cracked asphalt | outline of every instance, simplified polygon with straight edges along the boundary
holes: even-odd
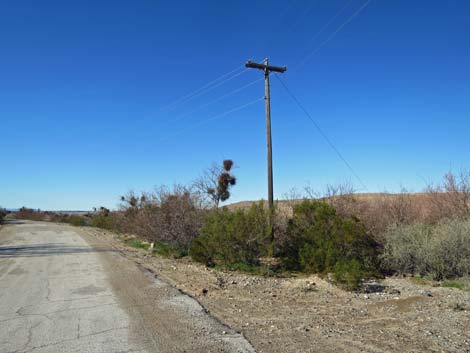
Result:
[[[0,229],[0,352],[33,352],[38,353],[73,352],[136,352],[254,352],[252,346],[243,336],[211,317],[197,301],[181,293],[149,272],[145,273],[130,261],[98,240],[89,238],[76,227],[39,222],[13,221]]]

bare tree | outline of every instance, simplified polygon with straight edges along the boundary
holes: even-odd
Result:
[[[143,193],[139,196],[131,192],[121,200],[124,202],[120,208],[123,215],[123,228],[126,232],[138,235],[147,240],[153,242],[163,242],[183,250],[187,251],[191,242],[197,235],[202,222],[203,212],[200,207],[199,195],[192,193],[190,189],[181,185],[176,185],[171,188],[163,186],[155,189],[155,191],[148,193]]]
[[[470,171],[463,170],[457,175],[452,172],[448,172],[444,177],[444,181],[440,184],[435,185],[431,184],[424,190],[428,193],[431,208],[429,214],[430,220],[436,221],[445,218],[470,218]]]
[[[328,184],[323,192],[319,192],[308,186],[304,188],[305,195],[304,199],[321,199],[332,205],[341,216],[348,217],[355,216],[358,206],[358,201],[356,197],[354,186],[349,181],[337,184]]]
[[[193,187],[196,193],[205,199],[205,204],[218,208],[220,202],[227,201],[230,197],[230,190],[236,183],[236,177],[231,172],[234,164],[232,160],[224,160],[222,166],[215,163],[209,168],[203,171],[202,175],[193,182]]]

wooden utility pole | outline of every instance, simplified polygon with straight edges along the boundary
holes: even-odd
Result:
[[[272,144],[271,127],[270,104],[270,96],[269,75],[270,71],[282,73],[288,69],[284,67],[269,66],[267,57],[262,65],[260,64],[249,61],[244,65],[248,68],[254,68],[259,69],[264,71],[265,79],[265,96],[266,118],[267,147],[267,157],[268,179],[268,201],[269,209],[272,210],[274,205],[273,192],[273,179],[272,156]]]

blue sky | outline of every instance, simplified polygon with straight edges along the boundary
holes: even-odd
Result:
[[[214,161],[230,158],[237,164],[238,184],[233,191],[232,201],[266,198],[266,155],[264,105],[261,101],[212,121],[206,120],[262,97],[264,92],[263,82],[259,81],[216,103],[198,108],[262,77],[261,71],[250,70],[189,101],[167,106],[209,82],[233,70],[238,73],[247,59],[259,60],[268,56],[272,65],[288,65],[283,79],[365,183],[369,191],[398,190],[402,185],[418,192],[428,180],[437,180],[449,169],[469,168],[470,88],[470,1],[371,1],[347,25],[341,26],[365,4],[366,0],[214,1],[4,1],[0,3],[0,149],[2,153],[0,172],[0,205],[10,207],[28,206],[45,209],[89,209],[94,206],[115,206],[120,195],[129,190],[148,190],[158,184],[188,183]],[[309,185],[320,190],[326,185],[350,180],[360,189],[358,182],[276,80],[271,77],[275,195],[279,199],[291,188]],[[297,65],[306,58],[305,66]]]

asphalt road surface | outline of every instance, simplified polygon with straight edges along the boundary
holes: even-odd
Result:
[[[220,352],[254,352],[253,348],[242,336],[211,317],[196,301],[156,278],[153,274],[146,272],[98,239],[91,238],[78,228],[42,222],[12,221],[0,228],[0,352],[32,352],[39,353],[70,352],[84,353],[89,352],[195,352],[199,353]]]

